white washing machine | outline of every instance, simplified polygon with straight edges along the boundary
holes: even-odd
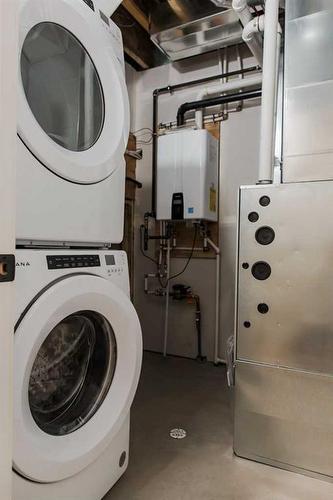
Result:
[[[98,0],[20,0],[20,15],[18,109],[17,226],[16,235],[19,244],[43,245],[47,243],[86,246],[102,246],[120,242],[123,235],[125,168],[124,156],[129,132],[129,104],[124,72],[123,46],[120,30],[103,11]],[[111,0],[109,5],[120,4],[119,0]]]
[[[142,357],[142,341],[139,320],[129,297],[129,282],[126,253],[118,251],[17,250],[16,279],[17,303],[14,345],[14,450],[13,454],[14,500],[100,500],[124,472],[128,462],[130,408],[138,383]]]

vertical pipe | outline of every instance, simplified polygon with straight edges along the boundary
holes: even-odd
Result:
[[[195,319],[197,334],[197,351],[198,349],[197,358],[198,360],[203,361],[206,359],[203,355],[202,344],[202,339],[201,318],[201,313],[200,298],[197,294],[191,297],[193,297],[195,301],[196,308],[195,315]]]
[[[261,125],[260,140],[259,175],[259,183],[272,183],[272,176],[274,157],[274,139],[275,119],[276,99],[277,77],[276,73],[277,61],[277,43],[279,4],[279,0],[266,0],[265,7],[265,28],[263,70],[262,95]]]
[[[273,169],[273,183],[281,183],[282,177],[281,167],[282,163],[282,137],[278,137],[278,121],[279,95],[281,83],[280,74],[281,45],[282,41],[282,31],[280,25],[278,26],[277,43],[277,48],[276,71],[276,88],[274,120],[274,128],[273,135],[274,139],[273,148],[273,158],[274,162]],[[277,149],[279,143],[279,151]],[[282,113],[282,110],[279,111]],[[281,125],[282,128],[282,122]]]
[[[152,185],[151,190],[152,188],[151,201],[151,212],[152,216],[156,216],[156,184],[157,166],[157,162],[158,150],[157,152],[158,144],[158,102],[159,94],[157,90],[153,94],[153,142],[152,144],[153,148],[152,171]]]
[[[214,353],[214,363],[217,364],[220,362],[219,351],[219,346],[220,324],[220,253],[216,253],[216,297],[215,320],[215,330]]]
[[[232,5],[233,10],[234,10],[244,28],[253,18],[246,0],[233,0]],[[253,39],[246,42],[250,51],[255,58],[258,64],[262,67],[263,63],[262,57],[263,57],[262,51],[262,47],[261,43],[257,37],[254,37]]]
[[[236,45],[236,57],[239,64],[239,68],[241,72],[243,70],[243,60],[240,54],[239,45]],[[240,101],[238,104],[238,108],[240,112],[243,108],[243,101]],[[239,79],[242,81],[244,79],[244,75],[241,73],[239,75]]]
[[[219,356],[219,346],[220,324],[220,248],[209,238],[207,238],[207,242],[209,246],[213,249],[216,255],[216,278],[215,309],[215,323],[214,344],[214,363],[217,364],[222,361]]]
[[[168,239],[167,244],[167,286],[165,290],[166,292],[165,314],[164,329],[163,355],[165,357],[167,356],[167,352],[168,332],[169,314],[169,310],[170,280],[169,282],[170,274],[170,239]]]

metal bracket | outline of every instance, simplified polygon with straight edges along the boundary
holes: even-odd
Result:
[[[5,282],[9,282],[14,281],[15,277],[15,255],[9,254],[1,254],[0,257],[0,283]]]

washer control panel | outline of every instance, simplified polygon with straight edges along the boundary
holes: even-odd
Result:
[[[100,256],[98,255],[50,255],[46,257],[48,269],[52,270],[55,269],[83,268],[92,267],[101,267]]]
[[[105,257],[105,263],[107,267],[107,275],[110,277],[114,277],[114,276],[123,274],[124,270],[124,266],[126,266],[126,260],[123,254],[119,253],[116,260],[115,255],[111,254],[106,254]]]

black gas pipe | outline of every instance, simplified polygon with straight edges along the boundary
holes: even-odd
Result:
[[[252,90],[219,96],[209,98],[198,101],[194,101],[185,103],[180,106],[177,113],[177,126],[182,126],[185,122],[185,114],[190,111],[212,107],[223,104],[241,101],[261,97],[262,92],[260,88],[258,89]]]

